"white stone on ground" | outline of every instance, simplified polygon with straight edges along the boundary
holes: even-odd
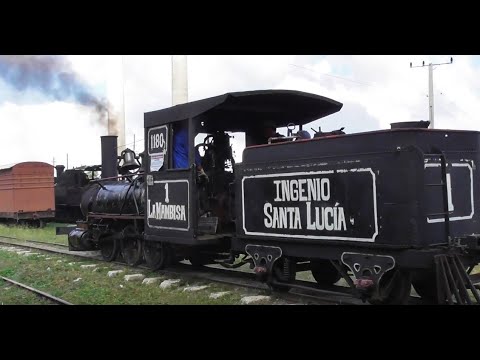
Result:
[[[268,301],[272,298],[269,296],[258,295],[256,296],[246,296],[241,298],[241,303],[244,304],[250,304],[263,301]]]
[[[47,271],[51,271],[51,268],[49,267],[48,266]]]
[[[124,271],[122,270],[115,270],[113,271],[109,271],[108,273],[108,277],[113,277],[118,275]]]
[[[47,257],[46,260],[51,260],[55,258],[52,257]]]
[[[165,289],[169,288],[176,284],[180,283],[180,279],[167,279],[169,280],[165,280],[160,284],[160,288]]]
[[[132,274],[130,275],[125,275],[124,278],[125,281],[140,281],[144,279],[145,277],[145,275],[141,274]]]
[[[82,278],[78,278],[76,279],[72,282],[77,282],[81,280],[82,280]]]
[[[163,278],[159,277],[154,277],[156,278],[145,278],[142,282],[142,284],[147,284],[145,285],[153,284],[158,282]]]
[[[26,253],[30,253],[30,251],[29,251],[24,250],[20,251],[15,252],[20,255],[22,255]]]
[[[58,263],[64,262],[64,260],[57,260],[57,264]]]
[[[192,286],[186,287],[182,290],[185,292],[192,292],[199,291],[205,289],[209,287],[208,285],[204,285],[200,286]]]
[[[226,295],[230,293],[230,291],[223,291],[225,292],[221,292],[211,293],[209,296],[209,298],[213,299],[217,299]]]
[[[80,268],[85,269],[94,268],[98,265],[94,264],[89,264],[87,265],[81,265]]]
[[[108,269],[108,267],[97,267],[93,269],[93,272],[96,272],[103,269]]]
[[[78,262],[71,262],[69,263],[67,264],[71,266],[72,266]]]
[[[40,254],[38,253],[24,253],[23,255],[25,256],[38,255]]]

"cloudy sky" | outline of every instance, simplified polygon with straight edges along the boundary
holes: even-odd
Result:
[[[428,120],[428,67],[411,69],[410,64],[448,62],[452,55],[454,64],[438,66],[434,72],[435,128],[480,130],[480,122],[476,119],[480,111],[480,56],[456,56],[450,54],[437,56],[369,56],[299,55],[265,56],[188,56],[188,70],[189,100],[196,100],[229,92],[262,89],[288,89],[305,91],[329,97],[343,103],[343,109],[338,113],[313,123],[311,127],[321,126],[324,132],[344,127],[347,133],[389,128],[391,122],[422,120]],[[69,157],[69,167],[100,163],[100,136],[108,134],[106,127],[97,121],[95,112],[89,107],[78,104],[71,99],[54,99],[38,90],[26,88],[20,89],[0,75],[0,118],[2,129],[0,133],[0,167],[22,161],[40,161],[66,164],[67,152]],[[143,150],[143,113],[171,106],[171,56],[69,56],[61,59],[70,62],[73,69],[92,92],[100,96],[109,97],[109,85],[119,81],[123,63],[126,144],[132,149],[135,134],[135,150]],[[241,152],[237,144],[237,159]]]

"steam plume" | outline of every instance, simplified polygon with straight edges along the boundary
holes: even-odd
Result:
[[[52,99],[62,101],[71,101],[91,108],[97,113],[99,123],[109,128],[109,132],[117,133],[116,125],[113,118],[110,119],[110,124],[108,124],[108,115],[110,106],[107,100],[99,98],[93,94],[91,90],[82,78],[74,71],[70,62],[64,56],[44,56],[22,55],[0,55],[0,77],[19,91],[33,89],[41,92],[46,96]]]

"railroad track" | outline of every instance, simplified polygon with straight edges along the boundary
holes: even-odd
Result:
[[[314,282],[296,280],[294,284],[295,287],[287,293],[274,291],[267,285],[256,280],[255,274],[236,270],[230,270],[208,266],[193,270],[191,265],[180,263],[176,265],[175,270],[160,270],[156,272],[163,275],[191,278],[203,280],[268,292],[273,294],[278,298],[291,302],[311,304],[330,304],[353,305],[362,305],[365,303],[351,295],[349,288],[343,286],[333,285],[327,288],[318,288]],[[79,258],[87,259],[105,262],[98,251],[80,252],[74,252],[61,248],[56,248],[50,247],[51,243],[43,243],[38,241],[33,241],[21,240],[23,243],[4,241],[5,236],[0,236],[0,244],[15,246],[45,251],[58,254],[73,256]],[[421,303],[418,297],[411,296],[410,301],[411,304],[417,304]],[[123,266],[129,266],[123,262],[115,261],[111,263]],[[150,270],[147,266],[141,265],[133,268]],[[8,239],[19,240],[9,236]],[[41,243],[44,245],[37,245],[37,243]]]
[[[29,286],[13,280],[2,276],[0,276],[0,280],[1,279],[16,286],[24,289],[35,294],[40,297],[50,300],[50,301],[60,305],[74,305],[60,298],[54,296],[50,294],[39,290]]]
[[[0,238],[5,238],[14,240],[19,241],[23,241],[27,242],[43,244],[59,246],[68,248],[68,245],[67,245],[60,243],[51,243],[40,241],[35,240],[31,240],[21,239],[13,237],[2,235],[1,234]]]

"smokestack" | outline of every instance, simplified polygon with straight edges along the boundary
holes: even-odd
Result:
[[[172,58],[172,106],[188,102],[188,82],[187,59],[187,55],[173,55]]]
[[[102,169],[101,178],[114,177],[118,176],[117,163],[117,136],[102,136],[101,139],[102,164]]]
[[[57,174],[57,178],[59,178],[62,174],[64,172],[65,166],[61,165],[59,165],[55,166],[55,167]]]

